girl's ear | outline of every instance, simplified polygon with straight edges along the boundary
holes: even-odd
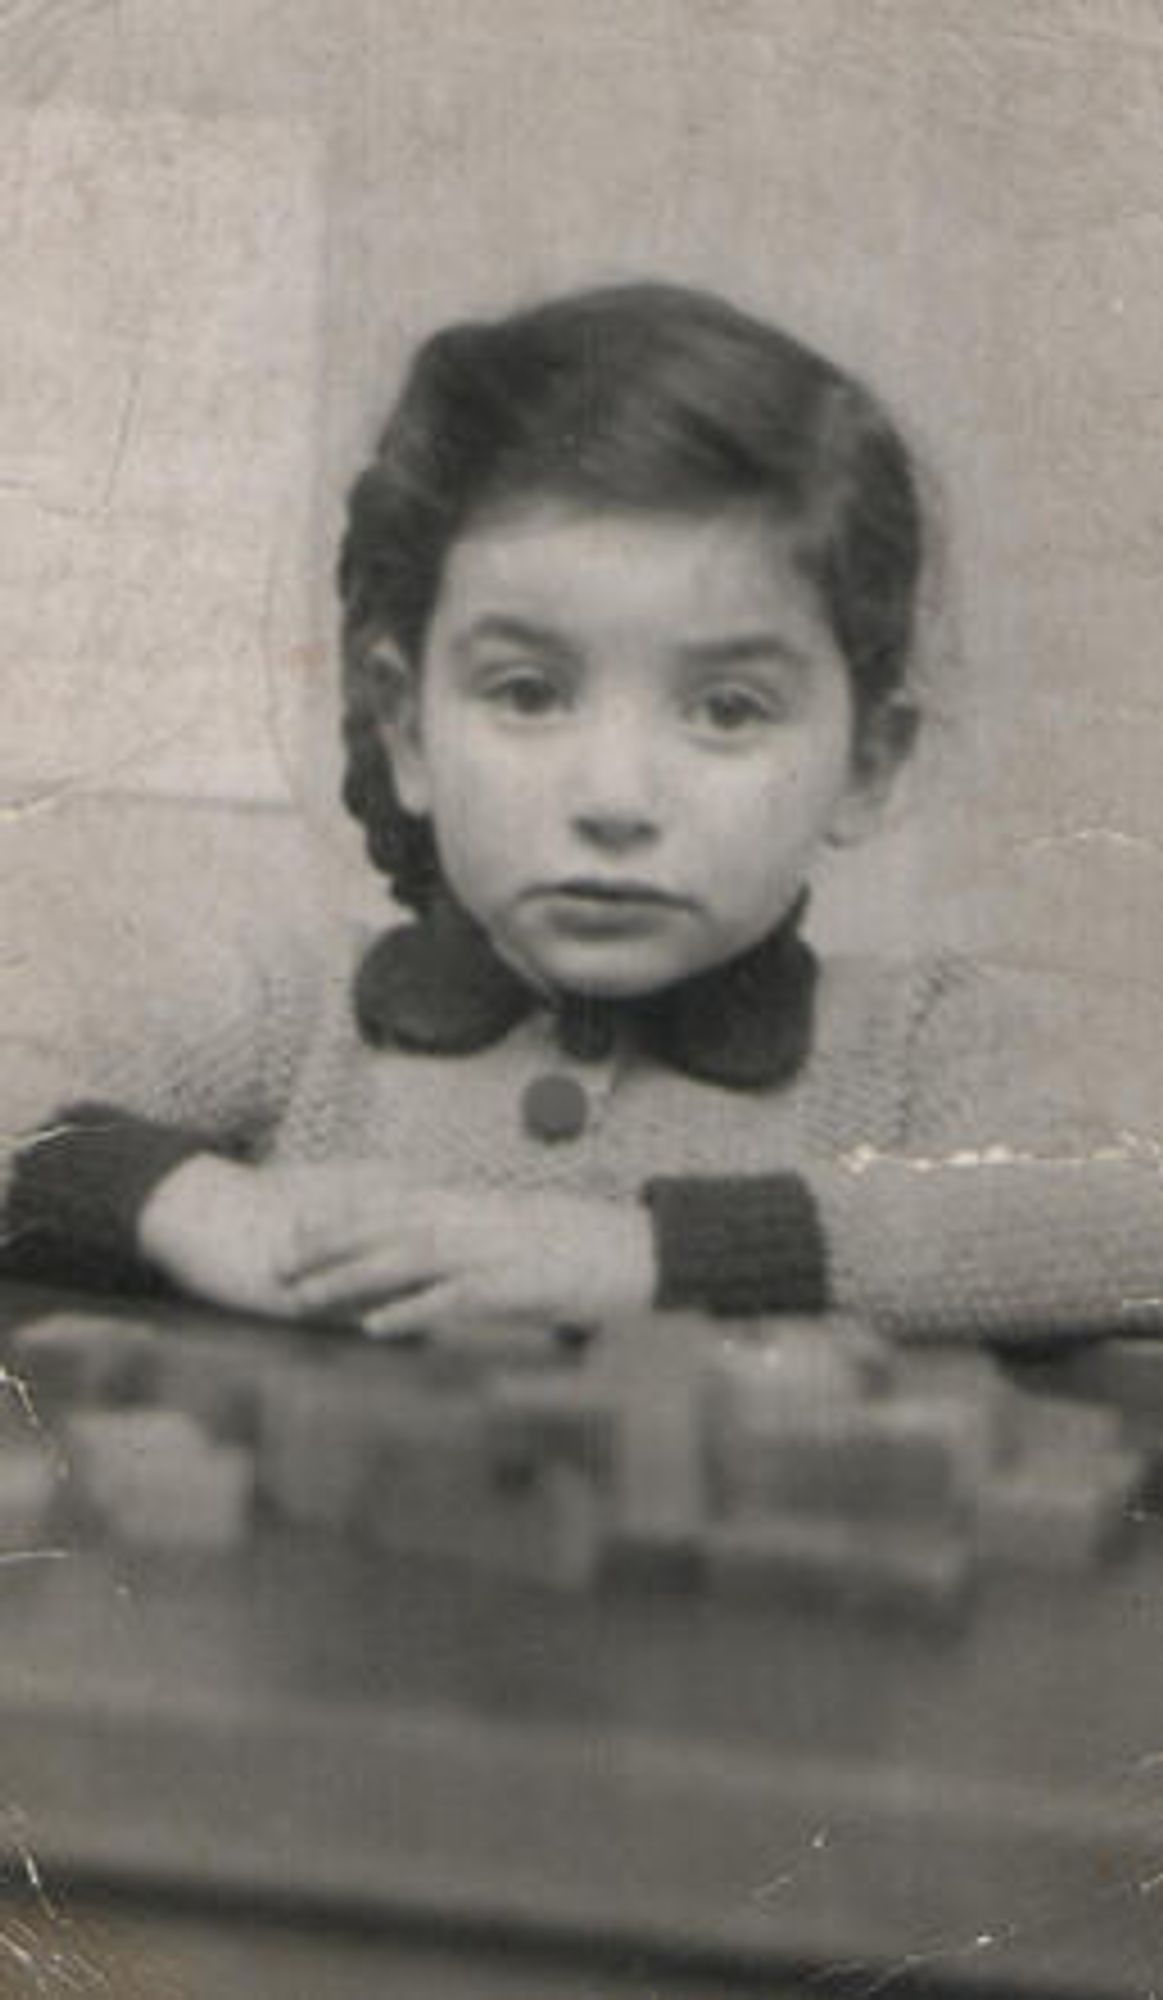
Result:
[[[378,638],[365,657],[364,672],[373,699],[381,741],[391,764],[397,795],[406,811],[420,818],[428,812],[430,803],[427,766],[422,740],[418,670],[390,640]]]
[[[894,695],[881,702],[874,710],[860,718],[848,786],[838,803],[828,835],[837,846],[856,845],[872,831],[884,811],[900,769],[913,750],[919,724],[919,713],[914,703],[903,695]]]

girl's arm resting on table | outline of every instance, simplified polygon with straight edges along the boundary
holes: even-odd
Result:
[[[649,1219],[640,1207],[591,1198],[466,1189],[404,1187],[379,1163],[359,1161],[255,1165],[227,1156],[211,1138],[88,1102],[70,1107],[20,1148],[8,1197],[8,1240],[0,1264],[8,1275],[135,1290],[156,1288],[159,1280],[215,1305],[280,1318],[323,1318],[381,1334],[415,1330],[458,1335],[512,1324],[534,1329],[593,1324],[649,1308],[657,1280]]]
[[[137,1216],[154,1187],[194,1153],[222,1154],[225,1163],[260,1156],[276,1131],[303,1059],[342,937],[326,929],[293,824],[279,843],[276,828],[262,830],[281,856],[273,876],[255,877],[255,828],[230,813],[199,816],[121,805],[53,815],[47,835],[16,835],[13,905],[0,984],[0,1128],[8,1140],[0,1153],[0,1273],[118,1290],[156,1286],[156,1274],[137,1252]]]
[[[1163,1051],[1155,996],[1149,989],[1058,973],[1026,971],[946,960],[910,1038],[904,1119],[893,1146],[849,1150],[812,1179],[829,1247],[830,1293],[837,1306],[866,1314],[902,1338],[978,1337],[992,1340],[1163,1330]]]
[[[1103,990],[1080,980],[987,971],[954,959],[929,969],[906,1048],[900,1130],[891,1146],[851,1145],[793,1175],[653,1182],[647,1190],[659,1250],[659,1304],[742,1314],[836,1311],[865,1317],[901,1339],[1014,1339],[1128,1332],[1163,1333],[1163,1051],[1153,994]]]
[[[315,1177],[326,1186],[329,1169],[266,1169],[231,1158],[211,1136],[155,1122],[106,1104],[84,1103],[69,1106],[19,1147],[12,1168],[0,1268],[7,1276],[124,1291],[155,1290],[164,1283],[223,1307],[287,1317],[294,1315],[297,1303],[279,1275],[310,1212]]]
[[[861,1156],[797,1177],[773,1175],[734,1181],[658,1181],[648,1191],[658,1244],[659,1306],[700,1307],[716,1315],[836,1312],[862,1317],[901,1339],[1041,1340],[1050,1335],[1163,1332],[1163,1175],[1156,1160],[1113,1149],[1075,1158],[952,1154],[948,1157]]]
[[[828,1245],[830,1301],[835,1308],[871,1318],[887,1332],[904,1339],[967,1337],[1001,1341],[1073,1335],[1163,1333],[1163,1178],[1157,1161],[1126,1146],[1053,1159],[1031,1154],[898,1158],[886,1157],[840,1165],[813,1179]]]

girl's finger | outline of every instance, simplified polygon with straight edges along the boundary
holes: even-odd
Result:
[[[280,1251],[278,1275],[289,1284],[337,1264],[348,1263],[382,1245],[389,1232],[395,1245],[406,1239],[416,1226],[409,1199],[353,1179],[308,1186],[300,1190],[285,1226],[285,1248]]]
[[[347,1264],[374,1249],[383,1232],[383,1224],[362,1223],[358,1218],[312,1216],[294,1219],[287,1232],[287,1240],[278,1255],[277,1274],[284,1283],[295,1284],[313,1274],[326,1272],[334,1266]]]
[[[368,1256],[357,1255],[349,1262],[338,1262],[291,1283],[290,1288],[300,1308],[307,1311],[354,1310],[362,1306],[391,1302],[427,1288],[448,1275],[430,1260],[412,1256],[394,1246],[389,1251],[380,1247]]]
[[[370,1338],[378,1340],[409,1338],[418,1334],[433,1335],[445,1334],[449,1331],[450,1305],[455,1304],[455,1288],[449,1283],[436,1281],[429,1286],[416,1288],[410,1294],[376,1306],[361,1316],[360,1323],[363,1332]]]
[[[368,1337],[378,1340],[400,1339],[419,1334],[440,1340],[446,1347],[467,1349],[476,1357],[507,1366],[543,1359],[554,1348],[555,1330],[541,1320],[501,1315],[495,1306],[486,1309],[457,1281],[436,1284],[414,1297],[378,1307],[363,1316],[360,1324]]]

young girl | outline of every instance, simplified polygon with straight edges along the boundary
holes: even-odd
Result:
[[[916,731],[908,674],[922,534],[908,454],[890,421],[863,387],[784,334],[707,295],[644,284],[580,294],[496,322],[444,330],[423,347],[352,502],[342,555],[348,803],[408,919],[370,939],[322,917],[309,932],[256,908],[240,936],[200,935],[201,975],[105,1026],[106,1049],[66,1081],[57,1056],[37,1133],[17,1154],[9,1197],[12,1265],[169,1284],[227,1306],[355,1324],[376,1335],[594,1326],[645,1309],[736,1315],[845,1310],[909,1336],[1116,1328],[1162,1318],[1163,1197],[1153,1161],[1111,1148],[1102,1122],[1046,1081],[1056,1025],[962,964],[819,963],[801,934],[809,881],[826,847],[869,832]]]

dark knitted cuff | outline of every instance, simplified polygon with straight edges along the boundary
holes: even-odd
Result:
[[[12,1276],[113,1287],[151,1285],[151,1275],[138,1250],[137,1225],[144,1204],[157,1184],[183,1160],[212,1148],[204,1136],[156,1123],[102,1104],[83,1103],[64,1107],[51,1123],[25,1141],[17,1157],[10,1187],[0,1268]]]
[[[796,1174],[740,1177],[664,1177],[651,1180],[642,1192],[653,1220],[658,1276],[655,1305],[664,1309],[698,1309],[723,1317],[775,1312],[812,1313],[824,1310],[828,1302],[826,1244],[816,1204],[809,1185]]]

